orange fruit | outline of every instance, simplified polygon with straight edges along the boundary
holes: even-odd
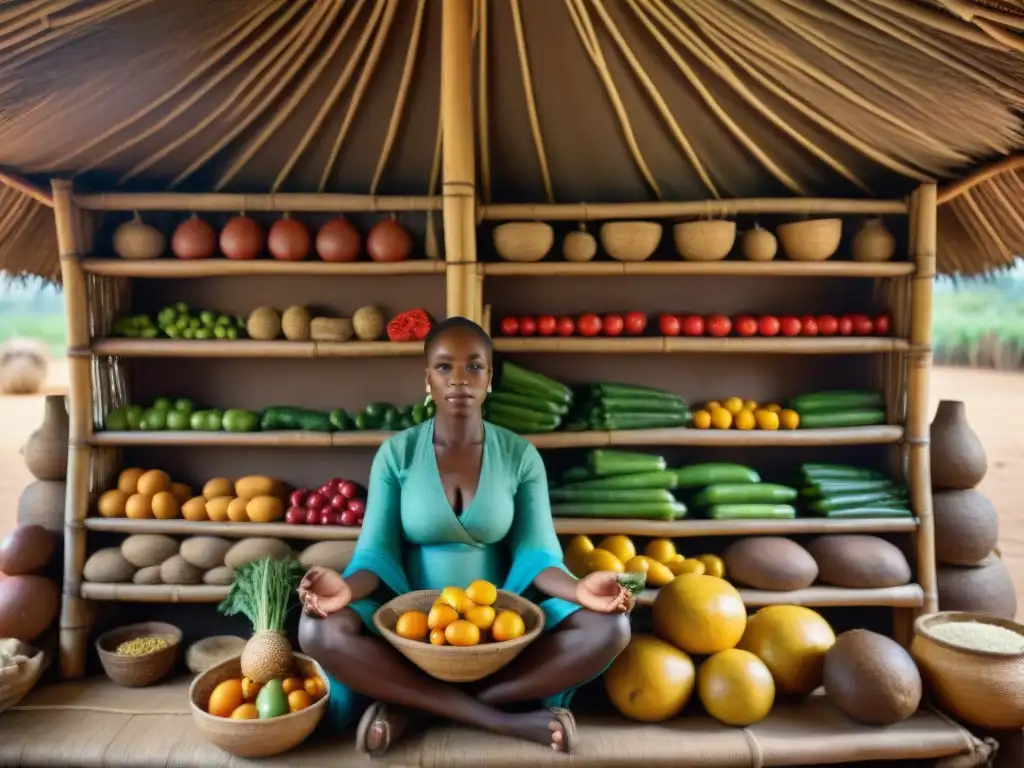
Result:
[[[245,703],[241,679],[236,678],[223,681],[216,686],[210,696],[207,709],[210,715],[229,718],[235,710]]]
[[[447,643],[445,636],[445,630],[440,628],[436,628],[430,631],[429,642],[434,645],[446,645]]]
[[[428,616],[420,611],[408,611],[400,616],[396,625],[395,632],[401,637],[413,640],[421,640],[427,637],[428,631]]]
[[[497,598],[497,589],[495,585],[485,580],[476,580],[470,584],[466,591],[467,597],[477,606],[492,606]]]
[[[254,702],[263,685],[248,678],[242,678],[241,683],[244,700],[247,702]]]
[[[447,604],[435,605],[431,610],[427,618],[427,625],[429,629],[444,629],[459,618],[459,614],[454,608]]]
[[[526,630],[525,623],[521,616],[517,612],[506,610],[500,612],[496,617],[491,628],[492,636],[495,642],[501,642],[511,640],[523,636]]]
[[[304,690],[304,682],[302,679],[294,677],[290,677],[283,680],[282,687],[285,694],[289,694],[297,690]]]
[[[469,608],[473,607],[473,603],[467,594],[466,591],[458,587],[449,586],[444,588],[439,597],[439,601],[450,606],[460,614],[464,614]]]
[[[445,638],[448,644],[455,646],[470,646],[477,645],[480,640],[480,629],[474,624],[468,621],[460,619],[450,624],[445,628],[444,633]]]
[[[326,687],[323,680],[318,676],[313,676],[305,679],[304,684],[304,689],[314,701],[320,698],[326,693]]]
[[[289,693],[287,698],[290,712],[297,712],[308,707],[312,704],[312,697],[303,689],[297,689]]]
[[[486,630],[490,629],[495,619],[496,615],[494,608],[489,605],[477,605],[470,609],[464,618],[482,630]]]
[[[244,703],[235,709],[230,715],[230,719],[243,720],[258,719],[258,711],[254,703]]]

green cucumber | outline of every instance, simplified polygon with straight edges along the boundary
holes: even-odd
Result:
[[[604,413],[598,421],[599,429],[611,431],[622,431],[684,427],[690,422],[690,416],[688,412],[670,413]]]
[[[664,489],[671,490],[677,487],[677,479],[676,472],[671,470],[658,471],[591,479],[562,486],[566,489],[585,490],[615,490],[648,489]]]
[[[643,503],[612,503],[568,502],[551,505],[552,516],[557,517],[627,519],[649,519],[672,520],[686,517],[686,506],[679,502]]]
[[[657,503],[674,502],[675,498],[669,490],[663,489],[602,490],[562,488],[556,487],[549,490],[549,495],[552,502],[563,503]]]
[[[706,487],[694,497],[694,502],[700,506],[731,505],[784,504],[795,500],[798,494],[796,490],[790,487],[771,483],[740,483],[738,484],[716,484]]]
[[[866,468],[844,465],[836,465],[816,463],[806,463],[801,466],[801,472],[813,482],[828,480],[875,480],[888,479],[885,475],[878,471]]]
[[[755,504],[721,504],[710,507],[707,512],[708,518],[717,520],[772,519],[793,519],[796,515],[796,510],[792,505],[784,504]]]
[[[656,455],[637,452],[600,449],[590,451],[587,458],[589,471],[595,477],[662,471],[666,469],[667,465],[664,458]]]
[[[635,595],[642,591],[646,586],[647,575],[643,572],[625,572],[616,574],[616,579],[619,585],[628,588],[633,595]]]
[[[659,399],[677,402],[684,402],[681,397],[659,389],[645,386],[605,382],[607,383],[594,383],[589,386],[589,394],[594,398],[638,398]]]
[[[887,491],[853,494],[847,494],[815,499],[808,504],[808,508],[817,513],[828,513],[835,510],[878,504],[886,505],[893,502],[898,503],[906,499],[905,494],[895,493]]]
[[[813,413],[858,409],[874,409],[882,406],[884,402],[883,396],[880,392],[868,390],[833,390],[799,395],[790,400],[790,407],[801,415]]]
[[[567,469],[560,477],[560,483],[565,484],[583,481],[593,478],[588,468],[584,466],[578,466]]]
[[[886,416],[884,409],[858,409],[856,410],[847,410],[809,413],[800,415],[799,429],[814,429],[847,428],[885,424]]]
[[[595,407],[606,413],[689,413],[689,406],[681,401],[671,401],[652,398],[603,398],[593,403]]]
[[[501,405],[521,408],[534,412],[545,414],[565,415],[569,409],[567,405],[555,403],[549,400],[534,398],[528,396],[505,391],[495,391],[488,395],[486,403],[490,405]]]
[[[760,483],[760,476],[756,471],[748,467],[736,464],[715,462],[690,465],[674,470],[679,488],[696,488],[721,483],[735,484],[740,483]]]
[[[553,432],[556,429],[546,424],[540,424],[536,422],[526,422],[519,420],[508,419],[498,416],[488,416],[486,420],[498,427],[506,429],[519,435],[541,434]]]
[[[570,403],[572,399],[572,391],[563,384],[547,376],[525,369],[506,360],[501,363],[501,386],[518,393],[528,394],[535,392],[557,403]]]
[[[828,519],[869,519],[873,518],[882,519],[891,518],[889,519],[913,518],[913,514],[909,508],[904,506],[887,504],[871,505],[831,511],[823,516]]]
[[[487,407],[487,414],[490,421],[500,424],[504,422],[527,425],[537,425],[539,431],[550,431],[556,429],[561,422],[561,417],[556,414],[547,414],[514,406],[494,404]]]
[[[801,490],[801,496],[813,498],[820,498],[846,494],[879,491],[894,491],[899,488],[893,481],[889,480],[841,480],[816,482]]]

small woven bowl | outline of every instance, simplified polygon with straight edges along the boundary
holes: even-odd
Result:
[[[384,605],[374,614],[373,621],[380,634],[409,660],[426,673],[442,681],[460,683],[477,681],[491,675],[511,662],[542,633],[544,625],[544,613],[537,605],[518,595],[500,589],[493,607],[499,612],[506,609],[518,612],[524,620],[526,631],[523,636],[509,641],[487,643],[474,646],[437,646],[424,641],[411,640],[398,636],[394,631],[399,617],[409,611],[420,611],[428,614],[434,603],[441,594],[441,590],[422,590],[408,593],[393,599]]]
[[[506,261],[524,263],[541,261],[550,251],[554,244],[554,235],[553,228],[545,222],[527,222],[510,222],[499,225],[493,230],[493,241],[499,256]]]
[[[662,225],[656,222],[640,221],[617,221],[604,223],[599,230],[599,237],[603,250],[613,259],[625,262],[641,262],[651,257],[660,243],[663,231]]]
[[[111,680],[120,685],[128,687],[141,687],[153,684],[167,676],[172,670],[177,659],[182,638],[182,631],[176,626],[160,622],[146,622],[113,629],[101,635],[96,641],[95,646],[105,672]],[[168,641],[168,647],[140,657],[119,656],[115,649],[123,642],[146,636],[160,636]]]
[[[308,707],[297,712],[262,720],[235,720],[210,714],[204,709],[213,690],[220,682],[241,677],[240,657],[223,661],[195,678],[189,688],[190,707],[196,727],[207,741],[234,756],[246,758],[261,758],[280,754],[298,746],[316,729],[325,714],[330,694],[330,680],[316,661],[307,656],[297,653],[293,656],[303,676],[318,675],[324,683],[327,693]]]
[[[776,232],[780,243],[785,253],[791,260],[807,262],[825,261],[835,254],[839,246],[842,232],[842,220],[838,218],[829,218],[787,223],[778,226]]]
[[[736,240],[736,225],[735,221],[717,220],[703,220],[677,223],[673,229],[674,244],[677,252],[685,261],[708,262],[723,260],[728,256]]]

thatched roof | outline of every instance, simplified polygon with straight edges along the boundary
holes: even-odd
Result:
[[[786,195],[899,196],[925,179],[951,180],[1024,147],[1024,1],[1016,0],[476,0],[479,177],[485,200],[608,201]],[[46,186],[49,175],[74,175],[79,188],[103,191],[121,188],[246,191],[322,191],[421,194],[437,189],[441,0],[10,0],[0,4],[0,167]],[[1006,265],[1024,248],[1024,183],[1014,168],[974,186],[941,210],[939,265],[944,271],[977,272]],[[54,276],[57,268],[51,212],[18,190],[0,190],[0,269]]]

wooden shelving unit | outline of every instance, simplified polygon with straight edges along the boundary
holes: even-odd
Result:
[[[913,262],[862,263],[856,262],[798,262],[779,260],[759,262],[725,260],[713,262],[658,261],[630,262],[599,261],[579,263],[561,261],[522,263],[502,262],[478,264],[478,273],[488,277],[589,277],[622,276],[651,277],[683,276],[762,277],[852,278],[875,279],[911,276],[916,268]]]
[[[813,338],[665,337],[568,338],[496,338],[493,345],[496,351],[511,354],[569,353],[574,354],[726,354],[822,355],[877,354],[909,351],[909,345],[906,340],[882,337],[825,337]]]
[[[351,341],[347,342],[224,340],[202,340],[106,338],[95,340],[91,346],[92,355],[131,358],[276,358],[280,359],[331,358],[401,357],[422,355],[422,343],[372,342]]]

